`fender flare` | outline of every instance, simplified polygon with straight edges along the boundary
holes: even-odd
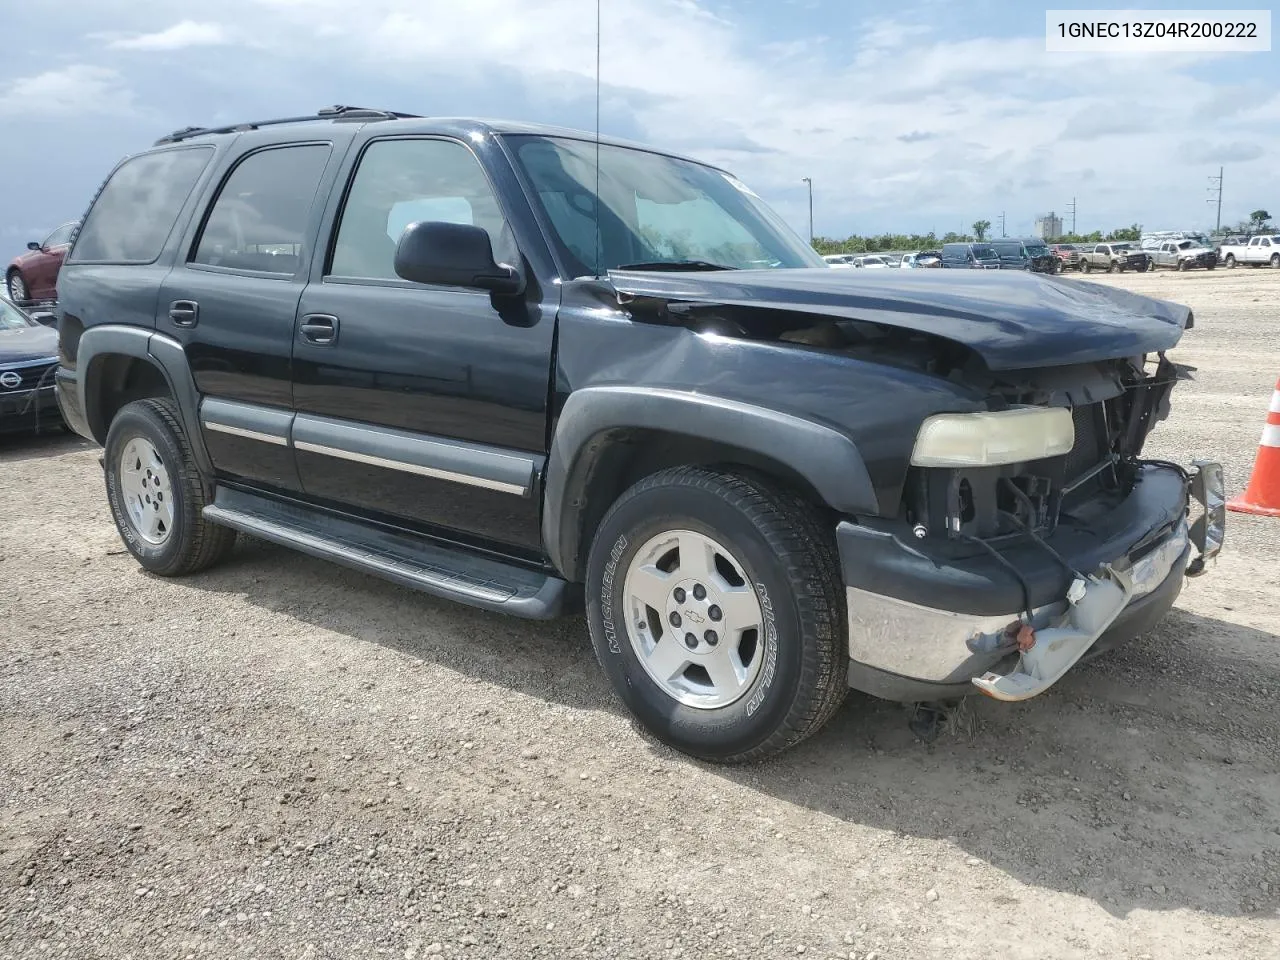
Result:
[[[149,329],[115,324],[105,324],[88,328],[80,337],[76,351],[76,365],[81,372],[77,384],[78,398],[90,430],[99,443],[104,443],[110,425],[102,421],[95,395],[99,389],[96,360],[106,355],[124,355],[150,363],[163,375],[175,400],[197,464],[206,477],[213,477],[213,466],[205,446],[198,415],[199,395],[183,346],[172,338]]]
[[[642,429],[726,443],[787,465],[806,480],[829,507],[843,514],[878,513],[878,502],[866,465],[853,439],[830,426],[749,403],[681,390],[632,386],[600,386],[579,389],[570,394],[559,415],[552,440],[544,484],[543,541],[553,565],[570,580],[577,580],[583,551],[581,527],[586,506],[584,492],[592,466],[609,442],[610,431]]]

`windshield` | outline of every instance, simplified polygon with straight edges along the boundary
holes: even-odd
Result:
[[[697,261],[737,268],[825,267],[823,260],[746,186],[722,171],[691,162],[631,148],[599,144],[599,173],[597,177],[595,142],[518,134],[510,137],[517,163],[532,183],[553,232],[558,252],[571,276],[597,276],[622,265]],[[596,228],[597,181],[599,185],[599,235]]]
[[[1043,256],[1051,253],[1046,245],[1036,245],[1028,244],[1026,248],[1028,255],[1034,257]]]
[[[1125,251],[1131,249],[1131,244],[1127,243],[1116,243],[1111,245],[1111,248],[1113,252]]]
[[[1002,257],[1022,257],[1022,248],[1020,243],[997,243],[992,246]]]
[[[1184,250],[1192,247],[1192,242],[1184,240],[1177,245],[1178,249]]]
[[[22,329],[38,325],[35,321],[30,319],[20,310],[6,300],[0,299],[0,331]]]
[[[994,259],[998,259],[996,252],[991,246],[975,244],[971,249],[975,257],[980,260]]]

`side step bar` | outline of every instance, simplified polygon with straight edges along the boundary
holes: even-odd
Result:
[[[286,501],[219,486],[213,503],[205,507],[202,515],[212,522],[427,593],[485,609],[531,619],[550,619],[562,614],[568,585],[564,580],[468,552],[445,548],[401,532],[302,507]]]

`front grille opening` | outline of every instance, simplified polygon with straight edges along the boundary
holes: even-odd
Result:
[[[972,486],[968,479],[961,479],[958,490],[958,500],[959,518],[962,524],[972,523],[976,515],[976,511]]]

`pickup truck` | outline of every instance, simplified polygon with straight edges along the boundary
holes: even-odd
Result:
[[[972,693],[1018,702],[1045,692],[1079,660],[1150,629],[1220,546],[1224,509],[1220,466],[1143,458],[1145,438],[1165,415],[1181,370],[1168,355],[1195,320],[1188,308],[1115,289],[1015,271],[833,270],[738,178],[709,164],[582,132],[521,123],[429,118],[345,106],[279,121],[179,130],[117,165],[92,203],[60,277],[57,401],[73,429],[103,448],[106,502],[125,548],[154,576],[195,575],[228,557],[238,531],[441,597],[520,617],[545,619],[583,610],[596,657],[619,698],[657,739],[701,758],[741,762],[781,751],[822,728],[851,687],[889,700],[934,701]],[[316,590],[332,591],[340,580],[315,568]],[[1191,501],[1209,504],[1204,519],[1189,523]]]
[[[1133,244],[1127,242],[1099,243],[1081,248],[1080,259],[1080,270],[1086,274],[1097,268],[1111,273],[1132,270],[1145,273],[1151,266],[1151,257],[1144,251],[1135,248]]]
[[[1145,250],[1152,258],[1152,267],[1166,267],[1183,271],[1196,267],[1202,267],[1212,271],[1218,263],[1218,255],[1213,249],[1202,245],[1198,240],[1189,239],[1181,240],[1168,240],[1161,242],[1152,249]]]
[[[1219,251],[1220,260],[1229,268],[1233,268],[1240,264],[1247,264],[1255,267],[1267,265],[1280,270],[1280,235],[1254,236],[1245,244],[1224,244]]]

